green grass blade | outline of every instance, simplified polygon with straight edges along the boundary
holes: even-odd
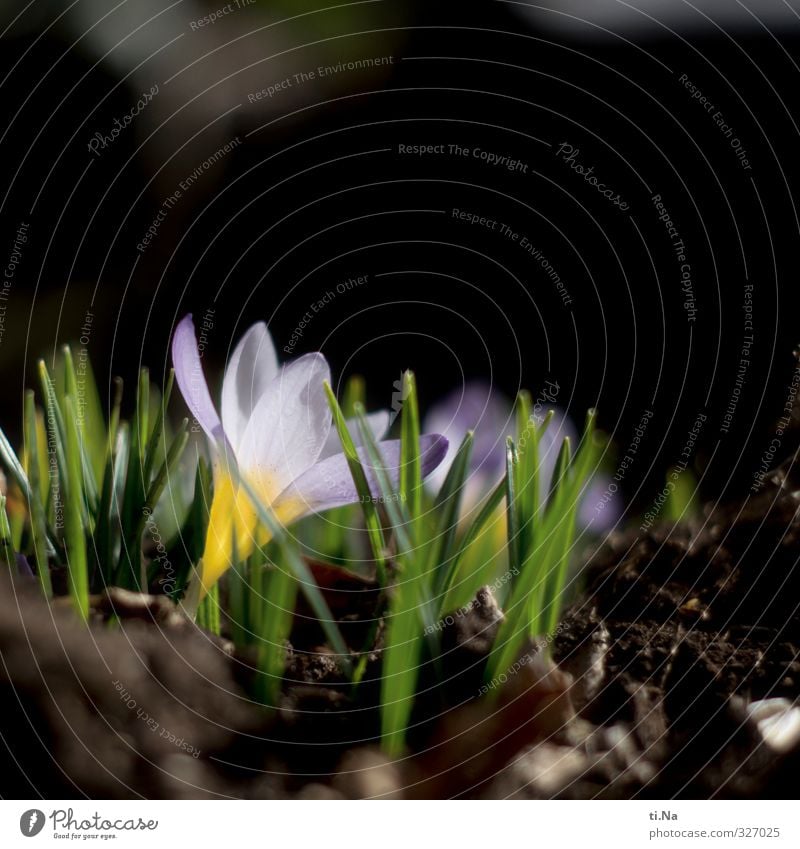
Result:
[[[506,494],[506,482],[505,475],[485,500],[478,514],[469,526],[461,541],[456,553],[451,559],[451,563],[441,594],[440,615],[446,613],[447,601],[456,585],[460,566],[467,553],[483,533],[487,525],[495,516]]]
[[[122,493],[120,515],[120,530],[123,541],[116,573],[116,581],[125,587],[132,588],[141,565],[140,553],[133,539],[141,518],[140,510],[145,500],[145,491],[147,484],[143,478],[145,449],[143,445],[147,438],[147,425],[149,398],[149,383],[146,370],[141,369],[137,386],[135,418],[128,431],[127,461]],[[127,543],[134,543],[134,550],[129,550]]]
[[[79,392],[78,379],[70,347],[66,344],[62,349],[62,357],[65,391],[61,399],[62,405],[67,396],[72,399],[78,428],[81,455],[83,490],[87,507],[87,525],[91,528],[97,513],[99,497],[97,482],[87,444],[87,435],[85,425],[84,410],[79,399]]]
[[[132,569],[138,561],[141,568],[139,583],[142,592],[146,592],[148,583],[144,565],[141,553],[143,536],[147,521],[147,516],[152,514],[155,510],[168,481],[174,474],[178,463],[188,442],[188,419],[184,418],[166,453],[164,458],[137,511],[138,518],[135,524],[131,524],[129,534],[126,539],[126,546]]]
[[[195,484],[192,503],[189,514],[190,530],[191,528],[192,558],[196,563],[202,557],[208,525],[213,488],[212,473],[204,458],[199,455],[195,475]],[[237,563],[238,559],[234,557],[232,562]]]
[[[518,511],[519,552],[524,555],[531,547],[536,517],[536,507],[538,500],[536,468],[538,464],[538,429],[533,418],[531,398],[527,390],[518,393],[515,409],[516,419],[516,436],[515,443],[517,455],[515,487]]]
[[[81,452],[76,413],[72,399],[68,396],[65,400],[67,470],[68,490],[65,506],[65,535],[66,541],[69,589],[76,610],[83,619],[87,619],[89,611],[89,585],[85,530],[82,521],[82,505],[83,497]]]
[[[96,560],[97,574],[101,576],[103,585],[111,585],[116,575],[117,542],[119,538],[121,493],[123,485],[122,474],[127,465],[127,425],[120,425],[120,412],[122,400],[123,382],[117,378],[114,382],[114,392],[104,448],[105,458],[94,536],[94,548]]]
[[[29,481],[26,473],[13,448],[1,428],[0,430],[0,455],[7,470],[14,481],[18,486],[27,500],[30,500],[32,496]]]
[[[362,561],[363,553],[359,545],[359,534],[352,532],[360,509],[353,504],[327,511],[324,520],[319,520],[314,530],[312,547],[324,552],[330,558],[337,559],[344,563],[351,562],[355,559]],[[342,394],[341,409],[346,419],[354,418],[354,407],[356,403],[365,404],[365,384],[362,376],[354,375],[349,378]]]
[[[106,444],[108,437],[108,429],[94,373],[85,348],[80,348],[77,355],[76,374],[78,415],[84,424],[83,431],[84,441],[96,481],[101,481],[105,470]]]
[[[174,369],[170,369],[167,384],[163,395],[159,413],[156,417],[147,441],[147,446],[143,468],[143,479],[148,487],[152,479],[156,453],[164,429],[166,417],[166,411],[171,395],[174,383]]]
[[[698,510],[696,497],[697,483],[695,476],[688,468],[673,467],[668,472],[666,477],[667,485],[673,484],[668,493],[665,509],[665,518],[670,521],[687,521],[698,515]]]
[[[45,500],[42,496],[40,474],[40,459],[38,455],[38,441],[36,429],[36,413],[34,395],[33,391],[26,391],[24,400],[23,423],[25,435],[31,496],[28,503],[31,537],[35,559],[37,576],[43,592],[48,599],[52,596],[52,590],[48,552],[48,531],[45,513]]]
[[[104,585],[111,584],[113,572],[113,534],[112,507],[114,495],[114,458],[110,453],[106,461],[98,504],[96,522],[93,535],[96,572],[102,579]]]
[[[0,494],[0,567],[10,570],[15,574],[17,570],[15,553],[13,549],[11,528],[6,509],[6,499],[5,495]]]
[[[135,419],[126,432],[128,441],[126,447],[127,460],[124,478],[116,478],[122,484],[121,507],[119,512],[121,545],[114,582],[126,588],[147,591],[142,579],[144,567],[141,554],[141,535],[146,517],[142,514],[148,482],[144,481],[144,466],[148,428],[149,394],[149,377],[146,369],[141,369],[137,386]]]
[[[369,426],[363,406],[357,403],[356,414],[360,435],[379,489],[381,500],[392,524],[395,537],[399,551],[408,552],[414,550],[408,529],[411,523],[411,518],[408,512],[406,503],[401,499],[399,493],[393,486],[389,478],[379,446]]]
[[[324,388],[335,426],[357,491],[360,497],[367,532],[376,566],[377,580],[382,588],[386,583],[386,546],[379,513],[353,439],[349,432],[344,414],[330,386],[326,380]]]
[[[242,647],[249,643],[248,634],[248,618],[246,614],[246,604],[248,597],[248,587],[246,581],[247,566],[232,557],[233,565],[226,575],[228,600],[226,612],[230,628],[231,639],[236,646]],[[232,545],[232,555],[237,555],[236,549]]]
[[[399,478],[399,495],[402,502],[407,505],[407,509],[412,521],[411,534],[415,533],[414,529],[422,513],[422,483],[420,445],[420,423],[416,382],[413,372],[405,371],[403,375],[403,395],[404,401],[401,419],[401,458]]]
[[[45,509],[45,516],[48,517],[48,506],[50,475],[50,459],[48,455],[47,435],[44,412],[40,407],[36,407],[36,416],[35,427],[37,451],[39,459],[39,479],[42,489],[42,503]],[[57,539],[53,534],[52,539]]]
[[[144,468],[146,453],[150,432],[149,406],[150,398],[150,389],[149,370],[141,367],[137,391],[137,409],[136,415],[137,435],[137,445],[139,452],[140,469]],[[145,480],[144,487],[149,482]]]
[[[347,419],[351,418],[355,416],[355,408],[356,404],[366,405],[366,389],[364,379],[359,375],[354,375],[350,377],[345,386],[341,407],[342,411]]]
[[[565,437],[562,443],[553,472],[550,485],[550,490],[548,498],[548,505],[550,508],[560,506],[560,500],[559,495],[565,484],[567,479],[567,473],[572,460],[571,441],[569,437]]]
[[[39,360],[39,374],[43,396],[45,400],[45,406],[46,428],[48,436],[48,449],[54,449],[56,454],[58,468],[66,473],[67,463],[65,455],[66,435],[64,420],[60,410],[55,390],[55,384],[48,371],[44,360]],[[64,479],[60,483],[65,484]]]
[[[423,634],[420,624],[420,616],[416,606],[416,597],[410,581],[406,580],[395,587],[387,622],[381,683],[381,730],[383,747],[389,757],[397,758],[403,753],[405,746],[405,735],[412,709],[416,689],[423,642]]]
[[[262,550],[256,550],[248,559],[246,565],[246,588],[247,596],[246,615],[249,631],[247,638],[248,643],[253,642],[263,630],[264,625],[263,621],[266,605],[265,592],[267,565]]]
[[[519,462],[515,444],[512,438],[508,436],[506,452],[506,474],[505,478],[506,492],[507,540],[509,558],[509,564],[512,572],[520,570],[523,554],[521,550],[520,525],[521,524],[520,505],[517,497],[518,467]]]
[[[197,615],[197,622],[198,626],[218,636],[221,632],[220,601],[219,592],[219,584],[215,583],[209,590],[199,605]]]
[[[176,473],[176,469],[185,449],[189,439],[188,426],[188,419],[184,418],[171,442],[163,460],[147,490],[145,501],[145,507],[151,510],[155,510],[167,483]],[[164,437],[163,444],[166,449],[166,441]]]
[[[119,378],[114,379],[114,392],[109,421],[107,435],[106,452],[105,457],[107,458],[112,455],[116,449],[117,439],[117,435],[119,427],[121,406],[123,393],[123,381]]]
[[[286,662],[286,646],[291,630],[297,593],[297,581],[289,569],[285,569],[278,565],[272,565],[266,572],[264,599],[266,610],[261,620],[261,627],[257,634],[259,642],[257,660],[259,673],[257,691],[257,696],[262,703],[269,707],[277,707],[280,699],[281,688]]]
[[[445,585],[449,570],[441,568],[453,558],[453,548],[460,516],[461,505],[474,443],[474,432],[468,431],[459,447],[435,501],[433,512],[437,517],[437,525],[429,550],[428,567],[436,572],[437,580],[437,590],[441,591]]]

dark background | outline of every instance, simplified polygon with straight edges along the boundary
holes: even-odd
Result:
[[[798,29],[775,32],[753,27],[728,33],[709,29],[585,38],[538,29],[506,3],[381,4],[368,10],[314,14],[314,30],[280,24],[221,48],[182,73],[180,80],[223,78],[254,54],[290,53],[250,68],[237,101],[219,91],[165,86],[162,68],[151,69],[164,115],[148,106],[98,159],[87,151],[87,140],[130,110],[149,83],[141,70],[129,79],[63,19],[55,8],[27,28],[11,27],[2,38],[3,202],[0,221],[4,255],[10,255],[20,221],[31,227],[7,306],[5,335],[0,346],[2,428],[16,434],[22,386],[33,381],[35,358],[52,354],[54,344],[79,338],[87,309],[94,315],[88,352],[104,384],[113,373],[131,379],[140,363],[163,375],[171,329],[186,311],[216,310],[204,364],[215,381],[234,340],[255,320],[266,319],[281,349],[310,305],[347,278],[369,274],[368,283],[335,298],[314,316],[293,353],[323,349],[337,378],[357,371],[367,376],[372,403],[387,406],[401,368],[415,368],[427,403],[470,378],[488,378],[510,396],[522,385],[536,392],[546,377],[560,382],[560,402],[578,421],[592,404],[622,454],[646,408],[656,412],[641,453],[624,480],[629,498],[643,504],[663,485],[664,470],[676,462],[699,412],[708,415],[694,460],[704,496],[715,499],[747,491],[780,417],[794,368],[797,292]],[[340,72],[331,91],[307,82],[296,100],[274,98],[232,113],[206,133],[185,116],[201,104],[212,120],[262,86],[320,63],[393,54],[390,69]],[[504,221],[539,247],[565,284],[573,302],[566,307],[546,272],[516,244],[496,233],[452,219],[453,207]],[[165,199],[185,176],[238,133],[243,143],[205,172],[169,214],[144,254],[136,248]],[[402,157],[397,145],[431,143],[480,148],[527,162],[525,174],[454,156]],[[689,323],[671,243],[650,198],[660,193],[686,245],[698,317]],[[753,284],[754,345],[729,433],[720,430],[736,385],[744,328],[744,290]],[[628,201],[629,211],[616,209],[555,155],[564,141],[580,149],[580,161]],[[720,128],[678,79],[684,73],[701,88],[740,138],[753,169],[745,171]],[[176,62],[189,50],[189,32],[169,49]],[[322,60],[307,43],[332,38]],[[267,20],[276,9],[262,3],[257,12]],[[780,452],[795,448],[785,437]]]

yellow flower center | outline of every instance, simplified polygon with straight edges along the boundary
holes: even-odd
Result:
[[[243,487],[238,487],[229,474],[221,471],[216,477],[202,562],[200,600],[207,592],[234,563],[234,552],[239,563],[251,555],[257,545],[262,546],[270,539],[270,532],[259,522],[256,510]],[[270,507],[284,487],[273,480],[262,476],[250,475],[248,481],[265,506]],[[301,505],[287,502],[274,514],[282,524],[288,524],[302,512]]]

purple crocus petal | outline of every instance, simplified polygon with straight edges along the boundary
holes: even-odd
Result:
[[[369,429],[376,441],[380,442],[386,434],[390,423],[390,413],[386,411],[379,411],[366,415],[366,421]],[[342,451],[342,445],[335,427],[331,427],[327,440],[319,459],[323,460]],[[361,446],[363,443],[358,421],[350,419],[347,423],[348,430],[356,446]]]
[[[360,497],[355,486],[345,455],[340,453],[318,462],[283,491],[275,501],[273,506],[278,516],[287,524],[304,516],[359,501]],[[438,434],[425,434],[420,439],[422,475],[427,476],[441,463],[447,453],[448,439]],[[397,487],[399,475],[401,443],[398,439],[380,443],[381,456],[393,486]],[[365,448],[359,448],[358,453],[373,496],[378,497],[380,492],[374,469],[370,462]]]
[[[253,412],[237,453],[237,458],[242,468],[256,475],[264,485],[279,492],[316,463],[326,443],[331,426],[331,416],[323,383],[330,380],[330,371],[323,354],[315,353],[305,355],[283,366],[278,375],[264,391]]]
[[[187,314],[179,323],[174,334],[172,346],[172,355],[176,381],[186,403],[198,423],[214,444],[224,443],[225,439],[221,422],[211,398],[203,372],[191,314]]]
[[[225,372],[222,389],[221,410],[223,426],[235,450],[239,448],[245,431],[254,409],[267,387],[278,374],[279,370],[277,355],[273,341],[265,323],[259,321],[247,331],[234,349]]]
[[[16,562],[19,574],[28,577],[33,577],[34,573],[26,557],[20,553],[16,553]]]
[[[622,512],[622,502],[618,492],[608,490],[612,480],[607,475],[599,474],[592,479],[585,491],[579,506],[577,520],[579,527],[590,530],[594,533],[601,534],[606,533],[614,528],[621,518]]]
[[[435,490],[441,486],[459,446],[468,430],[474,430],[474,440],[470,469],[493,479],[502,477],[505,461],[505,436],[513,430],[511,406],[507,399],[488,384],[476,381],[465,384],[463,388],[452,392],[432,408],[425,420],[425,430],[441,433],[449,440],[450,447],[445,461],[430,478],[430,483]]]

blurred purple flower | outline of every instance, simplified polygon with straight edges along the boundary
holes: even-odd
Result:
[[[504,395],[485,382],[476,381],[465,384],[463,388],[452,392],[431,408],[425,420],[425,430],[444,435],[450,443],[444,462],[427,478],[431,487],[437,489],[441,486],[464,437],[469,430],[474,430],[474,446],[463,497],[462,516],[466,516],[478,506],[502,478],[505,470],[506,435],[514,435],[515,425],[512,404]],[[620,515],[618,496],[612,496],[600,510],[598,506],[607,491],[609,477],[598,472],[588,484],[578,512],[578,526],[601,533],[614,526]],[[569,436],[574,446],[578,433],[569,418],[557,408],[553,408],[554,415],[539,443],[539,470],[542,493],[547,493],[563,439]]]

